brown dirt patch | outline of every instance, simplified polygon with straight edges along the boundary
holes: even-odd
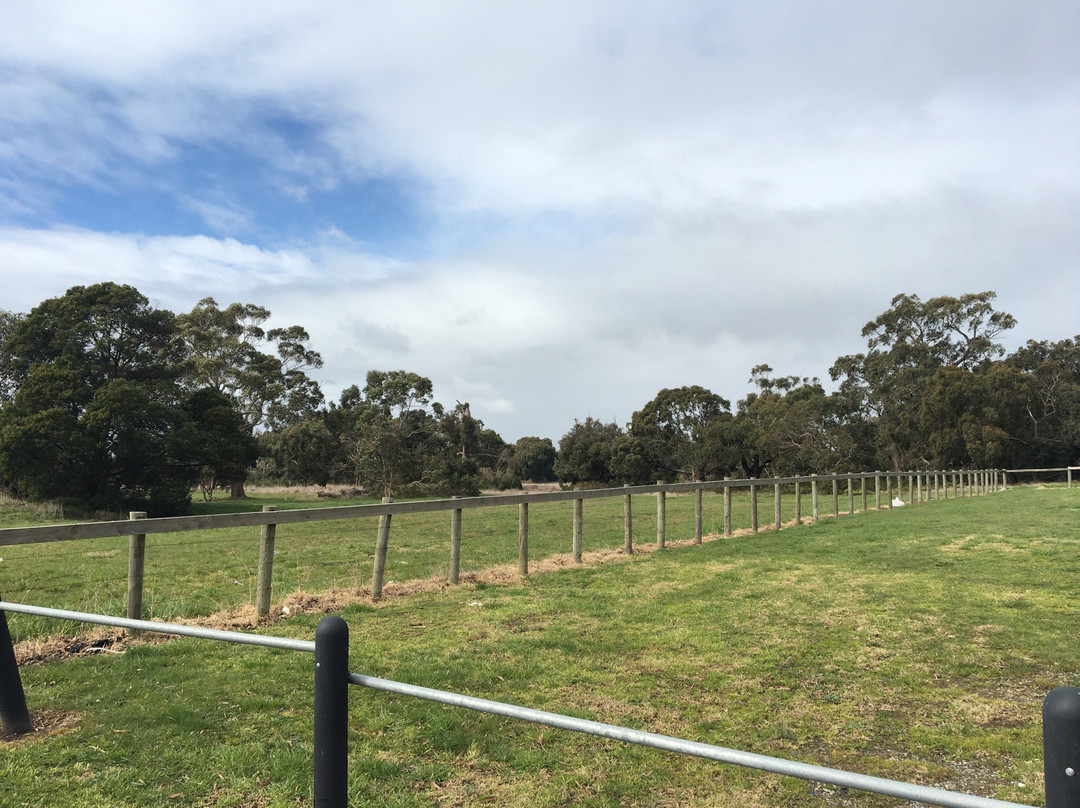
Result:
[[[30,715],[33,727],[31,732],[20,735],[13,735],[6,733],[0,733],[0,748],[10,747],[57,735],[77,726],[84,714],[80,712],[70,712],[46,709],[30,711]]]

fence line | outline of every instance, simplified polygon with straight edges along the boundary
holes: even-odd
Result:
[[[326,808],[346,808],[348,792],[348,684],[614,740],[798,778],[951,808],[1027,808],[1020,804],[748,752],[410,684],[350,672],[348,658],[349,635],[347,622],[337,616],[324,617],[318,625],[314,642],[69,611],[0,601],[0,628],[6,628],[5,612],[10,611],[213,640],[307,652],[315,654],[313,753],[314,804]],[[1080,746],[1080,689],[1061,686],[1047,695],[1043,705],[1047,808],[1068,808],[1075,805],[1076,751]],[[13,715],[12,704],[21,700],[21,712],[26,713],[23,733],[31,730],[19,673],[0,664],[0,714],[6,727],[22,719]],[[0,660],[11,647],[10,637],[0,636]]]
[[[1074,471],[1080,471],[1080,466],[1068,466],[1059,468],[1045,468],[1037,469],[1033,468],[1027,469],[1007,469],[1003,470],[1003,475],[1012,474],[1016,475],[1023,474],[1030,474],[1034,477],[1035,474],[1044,473],[1066,473],[1067,477],[1067,487],[1072,488]]]
[[[797,524],[802,524],[801,501],[802,483],[811,481],[812,521],[820,519],[819,484],[831,484],[833,518],[840,517],[839,484],[846,481],[848,513],[854,513],[854,483],[857,479],[862,489],[863,512],[867,512],[867,479],[874,477],[876,508],[881,509],[882,477],[888,508],[894,508],[893,490],[902,499],[906,479],[908,503],[929,501],[930,485],[923,482],[932,474],[936,484],[940,475],[947,500],[949,491],[943,482],[951,475],[955,496],[972,496],[999,490],[1005,486],[1005,472],[998,470],[967,470],[963,471],[883,472],[672,483],[605,489],[563,491],[397,502],[387,496],[378,504],[287,510],[265,506],[261,512],[147,519],[145,512],[132,512],[128,520],[0,529],[0,546],[129,536],[129,557],[127,617],[134,620],[142,616],[146,534],[252,526],[261,528],[255,597],[257,615],[266,616],[270,609],[275,537],[277,525],[379,517],[373,562],[371,596],[378,601],[382,596],[392,516],[449,511],[451,515],[449,581],[456,584],[460,574],[461,521],[464,509],[518,506],[518,570],[523,577],[529,573],[529,503],[573,502],[572,556],[575,563],[581,563],[583,501],[589,499],[624,497],[624,554],[633,555],[632,496],[655,495],[657,500],[656,547],[664,549],[667,541],[666,494],[694,493],[695,501],[694,543],[702,541],[702,495],[704,491],[723,491],[723,535],[733,536],[731,492],[737,488],[749,489],[751,533],[759,532],[759,490],[765,484],[773,485],[773,530],[782,528],[782,486],[794,486]]]
[[[847,474],[725,480],[627,486],[620,488],[543,492],[425,500],[263,512],[148,518],[139,525],[139,530],[146,534],[181,532],[223,528],[287,524],[436,512],[453,510],[517,505],[524,501],[542,503],[661,493],[686,493],[701,490],[754,487],[766,484],[792,485],[809,480],[838,481],[871,476],[869,472]],[[130,536],[130,520],[108,521],[0,529],[0,546],[21,544]],[[896,477],[898,495],[902,480],[933,472],[879,472],[871,473],[889,479]],[[973,483],[976,471],[949,472]],[[984,474],[998,476],[1002,470],[992,470]]]

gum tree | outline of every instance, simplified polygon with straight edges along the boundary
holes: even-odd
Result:
[[[997,338],[1016,324],[1012,315],[993,309],[996,293],[988,291],[954,297],[941,296],[923,302],[917,295],[899,294],[892,299],[890,308],[864,326],[861,334],[867,338],[867,352],[838,358],[830,370],[831,379],[840,381],[840,394],[851,416],[866,418],[875,424],[880,445],[884,446],[894,470],[931,453],[920,419],[922,401],[930,379],[938,368],[951,367],[972,372],[985,369],[993,359],[1005,353]]]

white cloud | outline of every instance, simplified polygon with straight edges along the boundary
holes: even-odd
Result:
[[[618,6],[600,2],[553,3],[527,8],[499,3],[410,3],[311,7],[306,4],[230,4],[221,8],[162,2],[150,9],[129,3],[55,4],[50,15],[9,6],[0,16],[0,49],[19,72],[7,99],[8,118],[29,126],[23,160],[100,175],[121,153],[144,163],[167,159],[178,144],[219,138],[245,142],[288,175],[308,175],[324,187],[342,170],[379,174],[406,170],[432,179],[450,210],[492,210],[519,216],[553,208],[581,211],[656,203],[678,208],[722,196],[764,192],[774,204],[826,204],[915,192],[960,177],[992,178],[1009,169],[1008,148],[1077,161],[1068,121],[1076,121],[1079,57],[1065,31],[1080,15],[1070,4],[915,3],[899,8],[799,1],[765,7],[750,3]],[[269,107],[323,128],[328,154],[295,152],[248,126]],[[1009,146],[995,138],[1004,114],[1038,123],[1013,133]],[[281,183],[295,195],[297,182]]]
[[[585,415],[623,422],[661,387],[700,383],[736,401],[752,366],[766,361],[781,373],[825,376],[833,358],[860,348],[859,329],[901,291],[928,296],[997,289],[1000,306],[1021,318],[1014,340],[1072,336],[1079,274],[1080,132],[1080,6],[1058,0],[1041,3],[920,0],[900,6],[809,0],[765,4],[750,2],[619,3],[579,0],[531,5],[479,1],[319,4],[263,1],[209,5],[163,0],[150,6],[135,2],[5,4],[0,17],[0,222],[46,221],[70,187],[150,186],[201,216],[212,236],[146,236],[136,220],[125,234],[9,224],[0,229],[4,308],[24,310],[72,285],[108,279],[134,284],[161,306],[185,311],[204,295],[265,304],[284,322],[303,324],[325,357],[328,388],[360,383],[369,368],[405,368],[429,375],[442,400],[470,400],[476,414],[511,440],[522,434],[559,435]],[[266,232],[267,214],[218,174],[203,189],[171,188],[168,169],[187,153],[221,148],[257,158],[265,191],[300,205],[365,177],[408,178],[435,231],[404,238],[415,257],[392,259],[326,221],[317,233]]]

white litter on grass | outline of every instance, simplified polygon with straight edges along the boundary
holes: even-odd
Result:
[[[479,601],[470,601],[468,605],[471,606],[483,606],[483,603]]]
[[[893,507],[899,507],[907,505],[901,498],[898,497],[893,499],[892,504]]]
[[[290,614],[290,607],[288,606],[283,606],[281,610],[282,614],[286,616]]]

